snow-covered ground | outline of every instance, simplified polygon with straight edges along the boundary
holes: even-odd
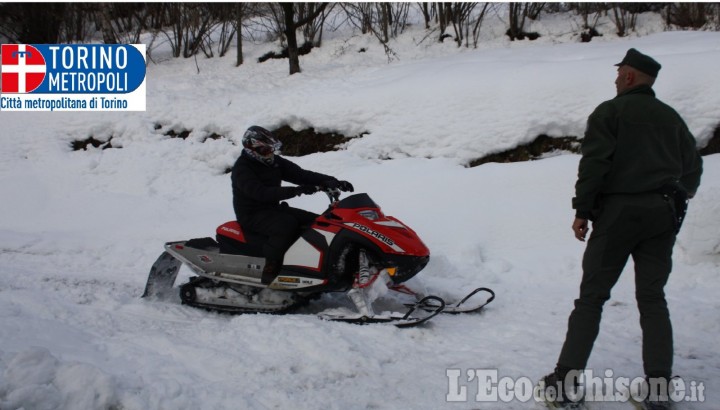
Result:
[[[587,116],[597,104],[614,96],[615,65],[632,46],[656,58],[663,66],[655,88],[660,98],[678,109],[702,146],[720,121],[720,34],[715,32],[662,32],[659,18],[642,15],[643,35],[619,39],[605,26],[606,35],[583,45],[570,35],[543,36],[536,42],[508,42],[491,23],[478,50],[424,41],[425,31],[414,27],[391,45],[399,57],[389,63],[382,47],[372,37],[328,38],[322,47],[301,58],[302,73],[289,76],[285,59],[256,64],[254,59],[273,48],[267,44],[245,44],[247,63],[236,69],[233,56],[204,60],[182,59],[165,59],[162,48],[155,49],[147,76],[147,112],[137,113],[0,113],[0,193],[0,409],[456,409],[533,408],[535,401],[477,402],[477,369],[498,369],[499,375],[535,381],[553,368],[564,336],[567,317],[577,293],[583,244],[574,239],[570,227],[574,215],[570,205],[579,156],[566,153],[531,162],[463,167],[469,160],[530,141],[540,134],[582,136]],[[346,179],[417,231],[431,250],[431,261],[418,279],[441,297],[459,296],[480,285],[494,288],[498,298],[481,314],[436,317],[427,326],[410,329],[323,322],[312,314],[227,316],[140,298],[149,269],[167,241],[214,235],[215,226],[233,218],[228,168],[240,153],[239,141],[245,129],[254,123],[271,129],[283,125],[366,136],[348,143],[345,150],[293,158],[300,166]],[[706,401],[681,403],[680,409],[714,409],[720,387],[720,301],[720,155],[706,156],[703,181],[675,247],[675,267],[666,291],[675,329],[675,373],[704,387]],[[601,331],[588,366],[598,375],[643,376],[631,262],[606,306]],[[72,140],[112,138],[113,150],[71,151]],[[535,24],[535,31],[571,32],[569,19],[551,18]],[[290,200],[292,205],[321,212],[327,200],[318,195]],[[169,130],[193,130],[186,141],[163,136]],[[466,387],[467,401],[448,402],[458,391]],[[627,408],[628,404],[606,403],[593,408]],[[211,132],[227,137],[201,142]],[[178,284],[191,275],[183,269]]]

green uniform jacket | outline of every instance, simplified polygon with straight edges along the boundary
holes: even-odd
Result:
[[[578,218],[591,219],[592,210],[597,208],[601,194],[626,193],[643,193],[655,191],[666,183],[679,183],[687,192],[694,194],[699,185],[702,172],[702,160],[697,151],[695,139],[680,116],[674,109],[657,99],[651,86],[643,85],[624,92],[613,99],[600,104],[590,116],[581,149],[582,153],[572,204]]]

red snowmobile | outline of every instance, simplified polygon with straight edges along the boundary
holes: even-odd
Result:
[[[340,190],[325,189],[331,204],[301,235],[285,254],[284,264],[278,276],[269,285],[262,284],[261,275],[265,261],[261,251],[264,237],[246,231],[234,220],[217,227],[215,239],[209,237],[165,243],[165,251],[151,268],[143,297],[162,299],[172,296],[174,281],[183,262],[196,276],[180,287],[180,298],[183,304],[224,312],[287,313],[329,292],[345,292],[355,308],[351,312],[334,309],[326,310],[318,315],[324,319],[359,323],[388,322],[401,327],[420,324],[440,313],[460,313],[478,311],[494,299],[494,292],[487,288],[477,288],[457,303],[451,304],[436,296],[422,294],[409,288],[405,282],[420,272],[429,262],[429,250],[415,232],[396,218],[384,215],[378,205],[366,194],[355,194],[340,200]],[[403,305],[404,313],[390,312],[377,313],[373,310],[374,294],[383,293],[370,290],[377,285],[412,297],[412,301]],[[484,302],[469,302],[470,297],[482,291],[490,295]]]

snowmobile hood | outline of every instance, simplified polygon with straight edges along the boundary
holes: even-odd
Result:
[[[321,216],[327,223],[342,224],[344,228],[362,235],[370,239],[385,252],[393,254],[413,256],[429,256],[429,250],[419,237],[413,230],[396,218],[384,215],[378,205],[366,194],[362,193],[349,196],[332,205],[325,214]]]

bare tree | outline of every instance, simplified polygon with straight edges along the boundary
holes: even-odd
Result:
[[[106,2],[108,3],[98,3],[94,12],[94,16],[97,28],[102,32],[103,40],[104,44],[117,44],[118,42],[113,25],[112,12],[112,3]]]
[[[698,29],[706,25],[711,15],[711,7],[717,7],[717,4],[707,3],[668,3],[666,9],[666,21],[668,26],[674,26],[693,29]]]
[[[418,3],[424,18],[425,26],[426,29],[430,29],[431,16],[430,11],[429,3],[427,2],[420,2],[422,3]]]
[[[373,31],[374,10],[375,9],[372,3],[339,3],[347,17],[347,21],[354,26],[359,29],[362,34],[367,34]]]
[[[475,20],[471,23],[473,27],[472,31],[473,45],[474,48],[477,48],[479,40],[480,31],[482,23],[491,4],[490,2],[484,3],[480,12],[475,16]]]
[[[210,47],[211,41],[209,35],[216,21],[210,10],[210,3],[200,3],[194,4],[186,3],[183,35],[184,39],[183,57],[187,58],[196,55],[199,51],[203,51],[207,57],[212,57],[213,53]]]
[[[615,25],[617,30],[616,32],[618,36],[623,37],[627,35],[629,31],[631,31],[635,29],[637,17],[637,13],[636,8],[633,3],[612,3],[611,10],[612,10],[611,19]]]
[[[244,61],[243,58],[242,26],[245,8],[245,3],[239,2],[235,4],[235,19],[236,41],[236,67],[242,65]]]
[[[321,14],[329,3],[320,3],[313,12],[300,19],[296,20],[295,3],[280,3],[280,5],[284,19],[284,32],[287,43],[288,56],[289,60],[289,71],[290,75],[301,72],[299,61],[299,56],[297,38],[297,30],[309,23]]]
[[[602,14],[600,12],[604,10],[603,3],[592,3],[588,2],[586,3],[577,3],[573,5],[577,13],[582,17],[583,23],[582,29],[595,29],[600,18]],[[591,21],[590,15],[593,16]]]
[[[407,26],[410,7],[410,3],[387,3],[377,2],[375,3],[342,3],[342,7],[346,14],[349,22],[359,29],[364,34],[373,33],[382,44],[387,44],[391,38],[395,38],[404,31]]]
[[[444,38],[451,36],[445,33],[450,24],[451,19],[449,15],[450,11],[449,12],[450,6],[446,3],[436,2],[434,8],[436,12],[436,16],[439,26],[439,31],[438,42],[443,42]]]
[[[592,38],[601,35],[596,28],[600,18],[607,10],[607,3],[594,3],[590,2],[584,3],[580,3],[568,3],[569,10],[574,10],[582,19],[582,31],[580,35],[582,42],[590,42]]]
[[[540,14],[544,9],[547,3],[541,2],[530,2],[525,4],[525,10],[527,17],[533,20],[537,20]]]
[[[58,43],[61,36],[61,29],[67,7],[67,3],[48,3],[39,8],[37,4],[19,3],[0,3],[0,36],[7,38],[9,42],[32,44]]]
[[[209,3],[162,3],[163,17],[170,24],[159,31],[165,35],[171,47],[174,57],[192,57],[202,50],[208,58],[214,55],[210,47],[211,43],[209,35],[216,21]]]
[[[474,12],[479,3],[457,2],[459,3],[446,3],[444,10],[447,23],[452,25],[455,36],[455,41],[460,48],[465,40],[465,46],[470,47],[470,28],[472,25],[472,35],[474,47],[477,47],[477,43],[480,36],[480,26],[487,10],[489,3],[484,3],[482,9],[475,19],[472,18]]]
[[[384,47],[385,53],[389,61],[398,58],[397,54],[389,45],[390,38],[396,38],[407,26],[407,21],[410,8],[410,3],[342,3],[343,9],[347,15],[349,22],[359,28],[363,34],[372,33]]]
[[[93,16],[97,30],[101,32],[103,37],[103,41],[107,44],[119,43],[122,44],[139,44],[142,33],[150,29],[150,20],[155,10],[152,6],[134,3],[95,3],[96,7]]]
[[[330,11],[334,8],[337,3],[327,3],[324,8],[317,17],[311,19],[308,23],[304,25],[302,31],[305,42],[310,42],[316,47],[321,47],[323,30],[325,26],[326,19]],[[309,16],[312,16],[316,11],[317,7],[320,7],[321,3],[299,3],[297,8],[298,19],[302,20]]]
[[[536,33],[527,33],[524,28],[526,19],[536,20],[546,4],[544,3],[518,3],[513,2],[508,3],[509,15],[509,27],[506,33],[511,40],[522,39],[528,38],[532,40],[536,39],[539,35]]]
[[[161,5],[168,21],[172,22],[169,28],[170,32],[169,34],[167,30],[160,30],[166,37],[171,48],[173,57],[180,57],[182,49],[183,35],[183,3],[163,3]]]
[[[493,3],[457,2],[443,3],[440,2],[436,3],[418,3],[425,21],[426,29],[430,29],[433,20],[437,23],[439,33],[436,37],[440,43],[446,38],[452,37],[459,47],[464,43],[466,47],[470,47],[470,40],[472,39],[473,47],[477,47],[482,23],[488,11],[491,10]],[[446,32],[451,27],[453,28],[454,36]],[[428,36],[432,35],[434,33],[429,33]]]

